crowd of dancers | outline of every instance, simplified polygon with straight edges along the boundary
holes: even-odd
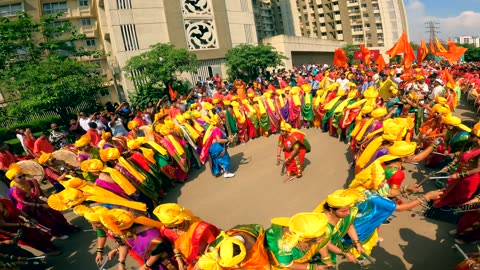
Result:
[[[56,191],[48,195],[26,171],[25,165],[10,159],[5,175],[11,182],[8,198],[0,199],[0,226],[1,246],[0,269],[26,269],[28,253],[17,245],[26,245],[53,256],[61,252],[52,242],[52,236],[63,240],[80,229],[68,223],[61,212],[71,209],[92,224],[97,236],[97,247],[94,259],[99,266],[108,259],[117,261],[119,270],[126,269],[125,258],[130,255],[138,262],[140,269],[335,269],[340,257],[352,263],[369,264],[375,262],[370,253],[379,240],[379,228],[396,211],[405,211],[420,206],[447,211],[456,207],[480,202],[477,191],[480,179],[480,124],[462,123],[461,119],[452,115],[462,93],[477,96],[480,66],[476,64],[464,64],[447,67],[435,62],[424,62],[416,68],[406,69],[398,65],[391,65],[382,70],[360,66],[340,68],[305,64],[290,71],[280,71],[266,80],[260,76],[252,82],[234,81],[230,86],[197,84],[197,88],[187,96],[164,103],[159,102],[150,112],[138,110],[126,124],[125,131],[119,135],[120,116],[112,116],[111,132],[97,129],[98,125],[90,121],[84,135],[79,134],[75,143],[60,150],[37,153],[34,161],[42,166],[46,178]],[[178,204],[162,202],[162,197],[178,183],[187,181],[190,171],[208,164],[214,176],[233,177],[227,147],[263,136],[278,134],[277,160],[285,163],[286,183],[302,176],[305,155],[312,149],[301,128],[314,128],[348,143],[354,160],[350,165],[356,173],[348,188],[335,191],[316,207],[289,217],[273,218],[269,229],[257,224],[245,224],[222,230],[198,217]],[[444,176],[428,175],[437,180],[438,190],[420,194],[423,181],[413,185],[404,185],[403,163],[421,162]],[[463,214],[454,233],[458,244],[480,240],[479,225],[480,213],[474,209]],[[480,266],[474,255],[460,265],[458,269],[475,269]],[[114,241],[118,247],[104,254],[107,241]],[[2,165],[6,164],[7,151],[2,150]],[[406,199],[413,193],[419,194],[415,200]],[[76,155],[72,162],[66,152]]]

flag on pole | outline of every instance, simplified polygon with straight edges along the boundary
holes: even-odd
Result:
[[[350,59],[346,56],[346,55],[345,51],[343,49],[339,48],[337,48],[334,53],[334,55],[333,64],[338,67],[348,67],[347,61]]]
[[[378,71],[380,71],[384,69],[386,65],[386,63],[384,59],[382,54],[381,53],[374,63],[374,65],[377,65],[378,67]]]
[[[421,63],[424,60],[428,53],[428,49],[423,39],[422,37],[420,45],[417,49],[417,63]]]
[[[449,50],[445,49],[445,48],[436,37],[435,40],[435,44],[438,50],[438,52],[443,53],[447,52]]]
[[[371,62],[370,55],[371,54],[369,50],[362,44],[360,46],[360,50],[362,53],[362,60],[365,64],[370,65]]]
[[[170,97],[171,100],[175,100],[177,98],[178,92],[172,88],[171,84],[168,84],[168,89]]]
[[[415,55],[413,49],[410,44],[408,40],[408,38],[405,32],[404,31],[399,39],[392,48],[385,52],[390,56],[390,59],[399,54],[404,54],[404,63],[407,68],[409,67],[415,58]]]

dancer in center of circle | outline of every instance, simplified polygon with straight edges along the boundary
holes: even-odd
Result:
[[[278,143],[277,154],[277,162],[280,162],[281,158],[281,151],[283,150],[284,154],[287,177],[284,181],[285,183],[291,181],[296,178],[300,178],[302,176],[304,164],[305,154],[310,152],[311,148],[309,143],[304,133],[296,129],[293,129],[290,124],[289,124],[284,121],[282,121],[280,126],[281,132]]]

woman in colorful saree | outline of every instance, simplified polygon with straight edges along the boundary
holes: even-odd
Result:
[[[353,190],[338,190],[328,196],[326,200],[321,203],[313,212],[324,213],[328,219],[328,225],[331,231],[332,231],[328,248],[331,257],[334,264],[337,264],[337,260],[336,255],[340,255],[347,259],[347,261],[355,263],[357,260],[354,255],[349,252],[343,247],[342,240],[347,233],[350,239],[355,239],[353,243],[359,254],[363,254],[364,250],[360,242],[353,222],[359,209],[353,205],[358,199],[360,192]]]
[[[159,140],[158,144],[162,145],[167,151],[169,155],[174,161],[171,165],[175,168],[175,179],[180,182],[185,182],[188,176],[188,173],[190,166],[189,160],[187,156],[187,152],[185,150],[187,147],[187,143],[177,135],[177,129],[174,123],[171,119],[165,119],[165,124],[157,124],[154,130],[162,136],[156,136],[156,140]],[[180,132],[182,130],[178,130]]]
[[[100,214],[100,222],[116,240],[118,247],[107,254],[110,260],[118,253],[119,254],[118,265],[118,270],[126,270],[125,262],[127,254],[130,250],[130,255],[141,265],[139,270],[145,270],[149,269],[156,270],[169,270],[178,269],[175,264],[174,259],[173,252],[170,245],[163,237],[159,229],[163,228],[163,224],[157,221],[152,220],[144,216],[135,217],[131,212],[121,209],[111,209]]]
[[[442,117],[442,121],[445,126],[447,130],[445,141],[448,149],[446,149],[445,153],[456,153],[464,150],[465,145],[467,144],[470,136],[471,129],[463,124],[460,118],[453,116],[450,114]],[[446,159],[445,160],[450,163],[451,159]]]
[[[289,124],[282,120],[281,125],[281,133],[279,137],[277,151],[277,161],[280,161],[281,157],[281,153],[283,150],[285,161],[285,165],[287,177],[283,182],[288,182],[293,180],[295,178],[300,178],[302,175],[304,164],[305,154],[310,152],[311,148],[309,143],[306,138],[305,134],[296,129],[293,129]]]
[[[215,241],[210,244],[205,253],[198,261],[197,267],[202,270],[242,269],[270,269],[270,265],[266,247],[264,246],[265,234],[263,227],[257,224],[249,224],[245,225],[238,225],[226,232],[222,231]]]
[[[174,246],[175,257],[180,270],[189,269],[194,269],[196,262],[205,251],[208,245],[214,241],[219,233],[218,228],[213,225],[203,221],[199,218],[193,215],[191,211],[183,209],[182,207],[174,203],[160,204],[154,211],[153,214],[166,226],[160,230],[164,236],[167,237]]]
[[[286,217],[276,218],[272,219],[272,225],[266,232],[266,243],[268,246],[272,269],[281,269],[304,270],[304,269],[315,270],[334,269],[332,259],[328,251],[327,245],[330,239],[331,231],[328,225],[328,219],[326,215],[322,213],[312,213],[300,213],[296,214],[290,218]]]
[[[230,156],[227,150],[226,144],[229,142],[233,142],[233,137],[227,137],[226,133],[223,129],[223,122],[220,117],[215,113],[210,120],[210,125],[205,134],[203,141],[203,148],[201,152],[200,157],[202,163],[205,163],[208,157],[212,174],[217,177],[223,173],[225,178],[230,178],[236,176],[230,170]]]
[[[17,236],[20,231],[21,235],[18,244],[28,246],[50,255],[58,255],[61,253],[55,245],[51,241],[52,235],[35,228],[24,225],[26,220],[28,220],[28,215],[14,206],[13,202],[7,199],[0,199],[0,228],[4,231],[8,232]]]
[[[471,146],[460,152],[455,153],[456,158],[446,167],[441,170],[444,172],[448,172],[451,176],[448,180],[445,192],[442,198],[434,204],[435,207],[454,206],[462,205],[472,199],[476,192],[480,184],[480,148],[479,144],[480,130],[480,123],[477,123],[473,128],[472,133],[473,133],[469,140]]]
[[[99,148],[95,147],[90,144],[91,139],[90,135],[86,134],[81,136],[79,140],[75,141],[75,145],[78,149],[77,160],[80,163],[86,160],[93,159],[100,159]],[[84,179],[93,182],[95,181],[95,176],[88,172],[83,171],[85,172],[82,173]]]
[[[353,224],[356,229],[358,238],[364,249],[366,254],[370,254],[378,239],[378,227],[384,222],[396,211],[406,211],[422,204],[428,204],[429,200],[434,200],[439,198],[443,192],[442,190],[431,191],[418,197],[417,199],[397,205],[394,201],[390,200],[389,197],[394,197],[390,191],[390,187],[385,178],[385,172],[382,167],[381,163],[377,160],[358,174],[355,177],[348,189],[354,189],[363,193],[356,204],[358,208],[358,212]],[[344,245],[351,247],[353,242],[351,238],[346,236],[343,241]],[[349,251],[357,257],[361,256],[354,248]]]
[[[52,235],[58,238],[67,239],[68,235],[79,230],[79,228],[69,224],[65,218],[60,212],[53,209],[42,199],[44,195],[39,185],[35,180],[27,179],[21,168],[18,164],[14,163],[5,174],[7,178],[13,181],[9,193],[14,203],[18,209],[26,213],[30,217],[38,221],[39,224],[46,227],[51,230]]]

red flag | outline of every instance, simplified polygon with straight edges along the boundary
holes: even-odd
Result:
[[[422,37],[420,45],[417,49],[417,63],[419,63],[419,64],[424,60],[428,53],[428,49]]]
[[[382,54],[380,54],[376,61],[375,60],[374,65],[378,65],[378,72],[384,69],[386,65],[386,63],[384,59]]]
[[[455,82],[449,72],[447,68],[445,68],[442,74],[441,79],[444,83],[446,87],[448,87],[452,89],[454,89],[455,85]]]
[[[368,65],[370,65],[371,62],[370,55],[371,54],[369,50],[362,44],[360,46],[360,50],[362,53],[362,61]]]
[[[172,86],[171,88],[171,84],[168,84],[168,89],[170,97],[171,100],[175,100],[178,94],[176,90],[173,90]]]
[[[334,55],[333,64],[338,67],[348,67],[348,66],[347,62],[349,58],[346,56],[345,51],[340,48],[337,48],[334,53]]]

